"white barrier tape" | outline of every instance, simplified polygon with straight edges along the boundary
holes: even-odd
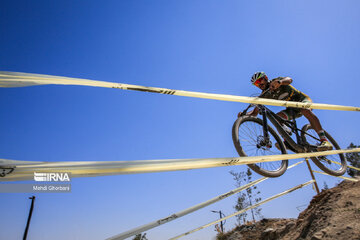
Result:
[[[250,187],[267,179],[266,177],[263,177],[241,187],[221,195],[202,203],[184,210],[177,213],[175,213],[169,216],[147,224],[141,226],[122,233],[106,239],[107,240],[122,240],[137,234],[142,233],[148,230],[169,222],[173,220],[177,219],[191,213],[207,206],[219,201]]]
[[[294,191],[298,189],[302,188],[314,182],[315,182],[315,180],[311,180],[307,182],[299,185],[283,192],[278,194],[271,197],[242,210],[234,213],[230,215],[220,219],[207,224],[195,229],[185,233],[172,238],[169,240],[174,240],[179,239],[179,238],[190,234],[210,226],[222,221],[240,214],[249,210],[257,207],[265,203],[284,195]]]
[[[294,102],[260,98],[256,97],[248,97],[232,95],[196,92],[153,87],[148,87],[136,85],[118,83],[99,81],[85,79],[61,77],[48,75],[20,73],[16,72],[8,72],[0,71],[0,87],[19,87],[48,84],[69,85],[77,85],[98,87],[115,88],[127,90],[131,90],[164,94],[198,98],[237,102],[256,104],[260,104],[277,106],[302,108],[334,110],[351,111],[360,111],[360,107],[345,106],[328,104],[308,103]]]
[[[223,194],[204,202],[189,208],[170,215],[169,216],[147,224],[141,226],[130,230],[109,238],[106,240],[122,240],[132,236],[138,234],[142,233],[148,230],[169,222],[173,220],[177,219],[193,212],[210,205],[221,200],[231,196],[239,192],[249,188],[269,178],[267,177],[263,177],[238,188]],[[300,161],[288,167],[290,169],[304,162],[305,161]]]
[[[27,165],[14,164],[15,160],[11,160],[11,164],[6,164],[6,160],[3,159],[0,168],[3,167],[16,166],[13,172],[4,177],[0,177],[0,181],[8,181],[33,180],[33,172],[70,172],[72,177],[87,177],[113,175],[143,173],[170,171],[187,170],[205,168],[250,164],[291,159],[295,159],[328,155],[353,152],[360,152],[360,148],[353,148],[355,149],[334,150],[321,152],[307,153],[290,154],[263,156],[249,157],[227,158],[193,159],[180,159],[158,160],[117,161],[82,162],[44,162],[40,164],[36,163]]]
[[[345,177],[341,176],[334,176],[327,173],[314,170],[313,171],[313,172],[321,174],[330,176],[335,177],[341,178],[347,180],[351,181],[358,182],[359,180],[352,178]]]

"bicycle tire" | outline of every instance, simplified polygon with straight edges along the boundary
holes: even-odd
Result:
[[[259,135],[257,135],[257,139],[261,137],[263,125],[263,120],[254,117],[247,116],[241,117],[236,120],[233,125],[232,132],[232,136],[234,145],[239,155],[242,156],[247,157],[248,155],[244,149],[245,145],[240,142],[239,135],[240,128],[241,126],[251,122],[255,124],[261,125],[261,130]],[[282,160],[277,169],[273,170],[269,170],[262,167],[262,164],[265,166],[265,164],[274,164],[274,162],[251,164],[247,166],[257,173],[263,176],[268,177],[278,177],[282,175],[286,170],[288,166],[288,160]],[[279,145],[280,150],[278,154],[287,154],[286,149],[282,140],[279,136],[274,129],[269,126],[268,125],[269,133]],[[275,148],[275,143],[274,143],[271,148]],[[240,136],[243,137],[245,136]]]
[[[334,176],[339,176],[343,175],[346,171],[347,167],[346,159],[344,155],[345,154],[336,154],[334,155],[323,156],[317,157],[311,157],[312,161],[322,170],[327,173]],[[302,133],[301,136],[304,142],[309,142],[310,137],[306,138],[306,134],[303,132],[308,132],[309,130],[313,130],[314,132],[316,131],[312,128],[310,124],[306,124],[302,129]],[[324,131],[326,137],[336,150],[337,149],[341,149],[337,142],[334,139],[328,132]],[[339,164],[340,168],[338,169],[331,169],[330,166],[338,166]],[[317,140],[313,140],[314,143]],[[320,143],[319,139],[317,142]],[[338,162],[337,164],[333,162]],[[328,159],[328,158],[332,158],[333,159]]]

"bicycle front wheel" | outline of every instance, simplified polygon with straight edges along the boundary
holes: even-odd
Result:
[[[346,171],[347,167],[346,158],[345,160],[344,154],[337,154],[333,155],[329,155],[317,157],[313,157],[311,158],[314,163],[322,170],[327,173],[334,176],[339,176],[343,175]],[[317,135],[316,131],[312,128],[310,124],[308,124],[303,127],[301,136],[302,136],[303,141],[306,142],[311,145],[315,145],[316,146],[320,144],[320,140],[317,138],[311,136],[317,136]],[[324,131],[326,137],[336,150],[337,149],[341,149],[338,144],[332,137],[328,132]]]
[[[286,149],[283,142],[274,129],[268,126],[269,131],[269,135],[270,141],[267,143],[264,142],[263,129],[263,122],[261,119],[247,116],[238,118],[235,122],[232,129],[232,134],[233,142],[238,153],[241,156],[247,157],[248,156],[261,156],[274,155],[287,154]],[[278,177],[282,175],[286,170],[288,166],[288,160],[281,160],[283,161],[265,162],[253,164],[247,164],[251,169],[257,173],[266,177]],[[276,142],[279,149],[275,146]]]

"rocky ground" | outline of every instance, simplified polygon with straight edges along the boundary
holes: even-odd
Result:
[[[243,225],[237,227],[231,231],[217,236],[219,240],[252,240],[256,239],[263,240],[308,240],[333,239],[360,240],[360,182],[344,181],[337,186],[328,190],[324,190],[313,198],[307,209],[300,213],[297,219],[264,219],[253,224]]]

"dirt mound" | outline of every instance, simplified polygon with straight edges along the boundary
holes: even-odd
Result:
[[[253,224],[243,225],[237,227],[230,232],[218,236],[218,240],[235,240],[239,239],[244,240],[256,239],[265,240],[273,240],[277,239],[286,240],[307,240],[330,239],[360,240],[360,182],[354,182],[344,181],[334,188],[323,191],[312,199],[307,209],[300,213],[298,219],[264,219]]]

